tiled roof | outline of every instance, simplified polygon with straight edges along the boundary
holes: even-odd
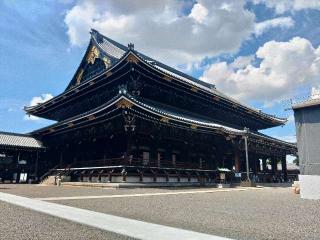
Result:
[[[113,43],[109,41],[111,40],[104,38],[100,40],[102,41],[98,41],[93,35],[93,38],[98,46],[106,53],[111,56],[115,58],[120,59],[126,52],[126,50],[124,50],[114,45],[116,44]]]
[[[4,132],[0,132],[0,148],[1,146],[8,147],[12,147],[31,148],[44,148],[42,143],[40,141],[29,135],[24,134],[20,134]]]
[[[320,106],[320,98],[313,98],[315,99],[311,99],[298,103],[293,105],[292,108],[295,109],[293,110],[307,107],[311,107]]]
[[[135,52],[138,56],[148,64],[152,66],[156,69],[164,73],[174,77],[182,81],[205,90],[214,94],[230,101],[238,104],[245,107],[254,112],[258,112],[259,114],[280,122],[283,124],[288,120],[280,118],[273,115],[268,114],[260,111],[252,107],[245,105],[234,99],[224,94],[216,89],[214,85],[208,83],[195,78],[191,76],[166,65],[143,54],[135,50]],[[129,49],[125,46],[101,34],[97,30],[92,30],[91,34],[93,38],[100,48],[107,54],[118,59],[124,56]]]
[[[158,69],[170,75],[180,79],[181,80],[191,83],[200,87],[204,87],[208,89],[210,92],[210,89],[214,88],[214,85],[201,81],[188,75],[155,60],[139,52],[135,51],[141,58]],[[92,36],[95,41],[102,50],[103,50],[109,55],[118,59],[119,59],[125,55],[125,54],[129,49],[125,46],[101,34],[97,31],[96,30],[92,30]]]

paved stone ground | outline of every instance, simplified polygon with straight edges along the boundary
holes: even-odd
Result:
[[[106,199],[87,199],[55,201],[57,203],[135,219],[170,226],[238,239],[320,239],[320,201],[302,200],[299,196],[292,193],[290,188],[265,188],[261,190],[235,191],[228,192],[159,196],[147,196]],[[52,197],[119,194],[148,193],[174,191],[184,191],[188,189],[122,189],[118,190],[85,188],[81,187],[72,188],[44,187],[25,185],[5,185],[11,189],[0,189],[0,191],[32,197]]]
[[[80,240],[103,240],[107,239],[124,240],[132,239],[112,233],[98,230],[94,228],[89,227],[54,217],[33,211],[20,207],[6,203],[0,201],[0,239],[3,240],[17,239],[22,240],[56,240],[58,239],[71,240],[75,239]]]

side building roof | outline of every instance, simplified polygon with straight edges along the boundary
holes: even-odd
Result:
[[[320,105],[320,98],[313,98],[315,99],[311,99],[298,103],[292,105],[292,109],[295,110],[305,108],[315,107],[319,107]]]
[[[17,148],[36,149],[43,149],[45,148],[42,143],[42,142],[38,140],[30,135],[26,134],[21,134],[6,132],[0,132],[0,148]]]

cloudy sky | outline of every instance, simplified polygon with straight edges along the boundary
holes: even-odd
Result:
[[[288,99],[306,96],[314,89],[318,88],[320,83],[320,0],[247,0],[203,0],[195,1],[153,0],[106,0],[76,1],[70,0],[44,1],[26,1],[0,0],[0,56],[0,131],[28,132],[46,125],[51,121],[25,116],[22,107],[47,100],[63,91],[73,75],[83,55],[88,42],[90,29],[94,28],[113,39],[125,44],[133,42],[137,50],[205,81],[215,84],[218,89],[243,102],[269,113],[290,119],[286,126],[263,131],[272,136],[291,141],[295,140],[295,132],[292,111],[284,110],[290,107]]]

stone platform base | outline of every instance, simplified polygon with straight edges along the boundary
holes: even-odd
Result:
[[[320,199],[320,176],[318,175],[299,175],[300,194],[301,198],[306,199]]]
[[[251,181],[242,181],[240,184],[241,187],[256,187],[256,183]]]
[[[201,187],[200,183],[184,182],[177,183],[169,182],[149,183],[125,183],[127,182],[121,183],[103,183],[83,182],[61,182],[62,186],[76,186],[95,187],[116,188],[142,188],[163,187]],[[206,186],[216,187],[216,183],[207,183],[203,186],[208,187]]]

